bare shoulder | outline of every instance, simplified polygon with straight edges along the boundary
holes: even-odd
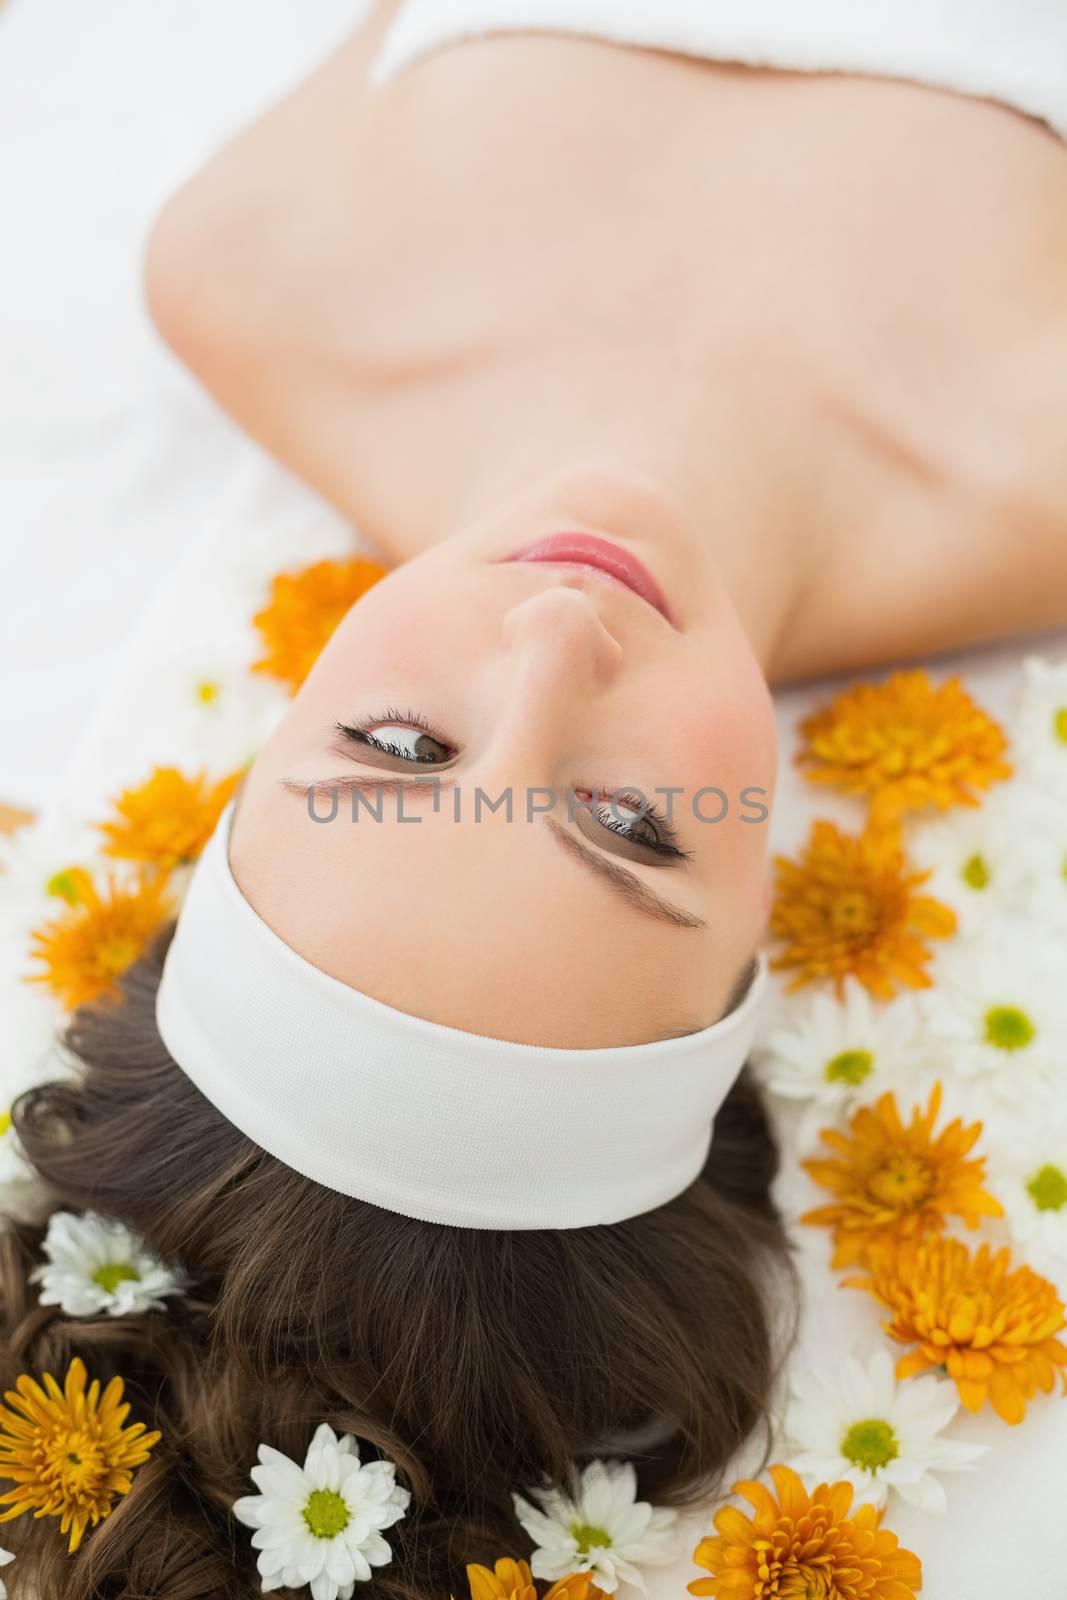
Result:
[[[963,408],[957,450],[918,458],[890,477],[870,474],[867,494],[854,503],[852,513],[829,534],[811,569],[810,585],[772,673],[781,682],[940,654],[1067,625],[1067,317],[1051,324],[1027,366],[995,394],[985,373],[975,372],[975,409]]]

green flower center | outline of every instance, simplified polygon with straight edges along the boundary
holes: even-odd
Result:
[[[318,1489],[312,1492],[303,1508],[303,1516],[308,1529],[314,1537],[322,1539],[333,1539],[343,1532],[351,1520],[349,1508],[341,1495],[334,1491]]]
[[[1053,729],[1055,738],[1060,742],[1067,745],[1067,706],[1057,709],[1053,717]]]
[[[869,1192],[879,1204],[900,1211],[917,1209],[923,1205],[935,1188],[934,1175],[929,1164],[906,1149],[889,1149],[881,1165],[868,1177],[867,1184]]]
[[[68,868],[57,872],[48,879],[45,886],[47,895],[60,898],[70,905],[77,904],[80,898],[76,881],[72,869]]]
[[[599,1526],[575,1522],[570,1525],[570,1533],[575,1540],[580,1554],[585,1555],[592,1549],[596,1547],[606,1548],[611,1546],[612,1542],[611,1538],[607,1531]]]
[[[127,1281],[140,1281],[140,1274],[131,1264],[124,1262],[110,1262],[100,1266],[92,1274],[92,1281],[108,1293],[114,1293],[120,1283]]]
[[[825,1080],[829,1083],[840,1083],[852,1087],[858,1087],[868,1077],[873,1069],[874,1057],[870,1051],[858,1049],[849,1049],[841,1052],[827,1061],[824,1070]]]
[[[868,1419],[853,1424],[844,1435],[841,1444],[841,1452],[852,1464],[869,1471],[884,1467],[899,1456],[899,1445],[894,1429],[884,1419]]]
[[[976,891],[982,891],[988,887],[992,877],[991,871],[987,863],[980,853],[974,853],[964,864],[960,873],[961,878],[968,887]]]
[[[1004,1005],[991,1007],[985,1014],[985,1041],[998,1049],[1011,1052],[1024,1048],[1032,1042],[1036,1035],[1034,1024],[1026,1013],[1017,1007]]]
[[[1033,1175],[1026,1185],[1027,1191],[1037,1209],[1041,1211],[1059,1211],[1067,1207],[1067,1174],[1063,1169],[1052,1164],[1045,1164]]]
[[[858,932],[868,932],[874,925],[873,910],[869,896],[859,890],[846,890],[835,895],[830,906],[830,922],[834,931],[844,935],[852,935]]]

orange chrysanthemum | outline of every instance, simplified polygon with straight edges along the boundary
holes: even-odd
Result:
[[[896,672],[883,683],[854,685],[800,725],[806,744],[797,759],[814,781],[831,784],[849,793],[870,796],[872,819],[883,822],[898,818],[905,811],[933,807],[974,806],[979,802],[975,793],[1011,776],[1012,768],[1005,758],[1007,740],[1002,729],[973,700],[956,677],[934,688],[924,670]]]
[[[844,1282],[872,1293],[892,1313],[884,1328],[896,1341],[917,1346],[897,1363],[900,1378],[943,1367],[955,1382],[963,1406],[977,1412],[987,1400],[1006,1423],[1019,1423],[1038,1388],[1048,1394],[1054,1389],[1057,1369],[1067,1390],[1067,1349],[1057,1336],[1067,1325],[1067,1313],[1052,1284],[1024,1265],[1012,1269],[1009,1249],[994,1252],[984,1243],[974,1256],[960,1240],[937,1234],[924,1241],[873,1256],[867,1277]]]
[[[815,821],[805,850],[798,861],[777,857],[777,895],[770,923],[771,932],[787,947],[771,964],[779,970],[799,969],[791,990],[816,979],[831,978],[842,996],[845,978],[851,974],[875,996],[889,999],[901,984],[919,988],[931,985],[925,968],[931,956],[922,937],[947,937],[956,930],[955,912],[931,897],[915,894],[930,873],[911,871],[901,849],[897,830],[868,828],[861,836],[845,835],[830,821]]]
[[[203,771],[190,778],[173,767],[156,768],[146,782],[138,788],[124,791],[115,803],[115,818],[96,825],[106,840],[105,853],[110,856],[170,868],[194,861],[200,854],[242,776],[241,769],[212,784]]]
[[[121,976],[143,953],[174,910],[167,888],[167,873],[142,870],[129,883],[119,883],[111,876],[102,896],[85,869],[73,868],[63,875],[69,883],[68,904],[60,915],[33,933],[32,956],[44,963],[45,971],[32,975],[28,981],[46,983],[69,1011],[112,991]]]
[[[713,1575],[693,1580],[687,1586],[690,1594],[730,1600],[912,1600],[922,1581],[919,1557],[900,1546],[896,1535],[880,1526],[879,1512],[865,1504],[849,1515],[854,1489],[847,1482],[818,1486],[809,1496],[795,1472],[778,1464],[769,1469],[778,1497],[758,1481],[741,1481],[733,1489],[753,1506],[753,1517],[732,1506],[722,1509],[714,1519],[717,1535],[703,1538],[694,1553],[694,1561]]]
[[[801,1220],[807,1224],[833,1227],[835,1248],[832,1266],[843,1269],[866,1261],[873,1248],[892,1247],[943,1227],[947,1215],[958,1215],[973,1229],[982,1216],[1002,1216],[1001,1204],[981,1188],[985,1167],[982,1158],[966,1159],[982,1132],[981,1122],[966,1127],[956,1118],[935,1137],[933,1130],[940,1109],[941,1085],[935,1084],[926,1110],[914,1107],[909,1125],[902,1123],[893,1092],[884,1094],[872,1107],[859,1109],[851,1119],[848,1134],[829,1127],[821,1132],[823,1142],[839,1153],[839,1159],[811,1159],[801,1164],[816,1182],[836,1195],[834,1202],[808,1212]]]
[[[123,1426],[131,1406],[123,1401],[123,1379],[114,1376],[101,1394],[100,1380],[94,1379],[86,1390],[87,1372],[81,1358],[73,1358],[61,1389],[51,1373],[44,1373],[44,1388],[26,1373],[16,1379],[16,1390],[5,1392],[6,1406],[0,1408],[0,1475],[16,1485],[0,1496],[0,1523],[32,1511],[36,1517],[61,1517],[61,1533],[70,1535],[69,1551],[76,1551],[88,1525],[95,1526],[110,1514],[114,1499],[127,1494],[132,1484],[132,1469],[145,1461],[162,1434],[146,1431],[144,1423]]]
[[[386,574],[387,569],[379,563],[364,557],[347,560],[323,560],[295,573],[281,573],[273,579],[269,604],[252,619],[265,642],[265,655],[253,665],[252,671],[268,674],[288,684],[292,694],[299,689],[327,641],[354,603]]]
[[[503,1558],[496,1561],[494,1570],[478,1564],[469,1564],[466,1569],[470,1590],[471,1600],[538,1600],[538,1592],[527,1561]],[[547,1591],[542,1600],[600,1600],[602,1592],[593,1584],[590,1572],[577,1572],[556,1581]]]

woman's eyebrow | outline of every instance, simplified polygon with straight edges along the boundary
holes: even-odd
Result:
[[[564,850],[589,871],[606,883],[616,894],[643,913],[681,928],[704,928],[707,924],[700,918],[659,897],[634,874],[586,846],[552,817],[546,815],[544,820],[552,835]]]
[[[372,797],[420,792],[432,794],[456,787],[456,779],[437,777],[416,777],[383,773],[379,775],[346,775],[303,782],[285,779],[280,786],[287,792],[307,798],[331,798],[335,795],[358,793]]]

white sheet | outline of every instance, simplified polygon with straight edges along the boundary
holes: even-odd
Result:
[[[257,0],[253,25],[244,0],[0,0],[0,602],[4,613],[0,636],[0,802],[35,808],[55,786],[75,737],[109,683],[118,647],[160,575],[197,533],[246,452],[232,429],[157,341],[143,309],[140,286],[141,245],[152,216],[176,185],[258,109],[298,80],[354,26],[369,0]]]
[[[0,749],[0,799],[83,816],[159,751],[150,698],[130,713],[131,660],[166,654],[196,660],[232,641],[252,581],[291,561],[344,549],[349,534],[341,522],[240,437],[155,343],[139,303],[139,240],[156,205],[222,136],[302,72],[353,24],[354,0],[258,1],[251,27],[247,0],[7,0],[0,12],[0,422],[0,657],[4,734]],[[925,1562],[924,1600],[1061,1600],[1067,1596],[1067,1404],[1045,1401],[1018,1430],[981,1418],[965,1423],[967,1435],[994,1441],[996,1450],[973,1475],[951,1481],[949,1518],[943,1525],[895,1506],[888,1521]],[[808,1297],[804,1338],[825,1349],[843,1347],[855,1331],[870,1341],[878,1316],[866,1297],[832,1289],[822,1233],[805,1229],[799,1240]],[[7,1044],[4,1092],[17,1087],[40,1034],[10,940],[0,944],[0,994]],[[1013,647],[961,660],[975,691],[996,711],[1005,710],[1014,692],[1019,651]],[[791,845],[806,827],[813,803],[786,766],[776,830],[778,843]],[[653,1576],[650,1600],[680,1600],[696,1571],[687,1557]],[[779,696],[784,734],[816,691]]]

